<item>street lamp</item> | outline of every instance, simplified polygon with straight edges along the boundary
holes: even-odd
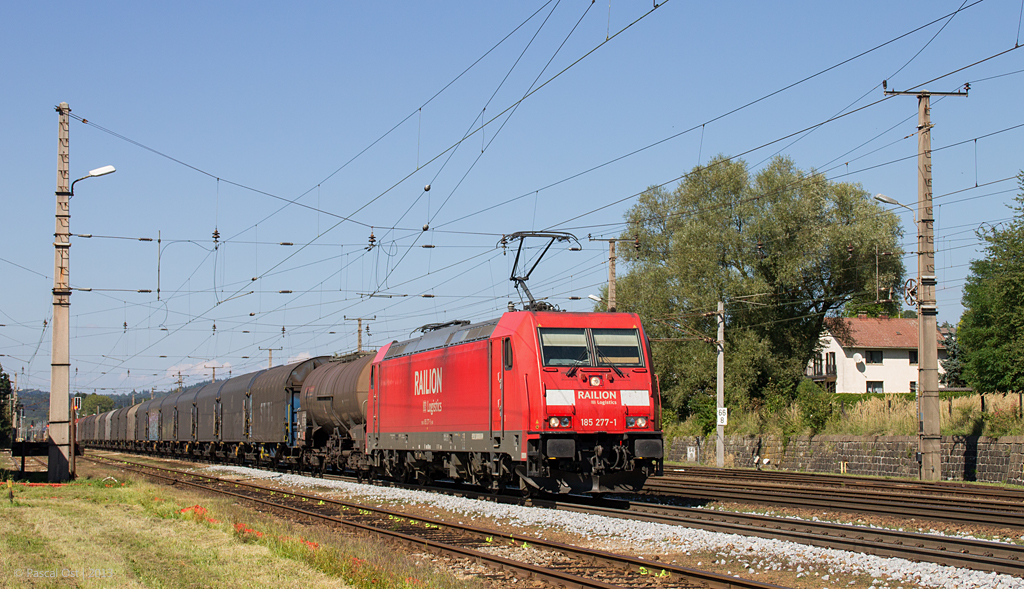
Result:
[[[74,196],[74,185],[78,182],[87,178],[96,177],[107,175],[116,171],[115,167],[111,165],[107,165],[90,171],[87,175],[72,182],[70,189],[70,196]]]
[[[69,314],[71,290],[69,276],[70,232],[70,203],[76,183],[87,178],[103,176],[114,172],[115,168],[109,165],[92,170],[86,175],[67,185],[69,157],[67,135],[67,119],[70,109],[63,102],[58,109],[60,116],[60,132],[54,242],[55,251],[53,305],[50,401],[49,405],[50,439],[48,470],[48,482],[63,482],[75,477],[74,441],[74,428],[69,406],[70,372],[69,329]]]
[[[902,207],[910,211],[914,217],[915,224],[917,223],[916,212],[908,206],[903,204],[899,202],[893,198],[883,194],[879,193],[874,196],[875,200],[886,204],[898,206]]]

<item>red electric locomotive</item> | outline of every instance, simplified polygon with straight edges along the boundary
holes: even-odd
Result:
[[[382,347],[372,362],[366,413],[366,455],[377,474],[408,479],[453,478],[498,489],[517,480],[524,492],[587,493],[637,491],[648,477],[662,473],[663,445],[660,427],[660,396],[651,367],[650,347],[637,315],[621,313],[578,313],[523,311],[506,313],[496,321],[470,325],[462,322],[437,326],[418,338]]]
[[[557,241],[576,240],[569,234],[531,232],[507,237],[521,240],[512,277],[531,301],[493,321],[472,324],[462,321],[425,326],[421,337],[388,344],[372,356],[362,352],[340,357],[318,357],[205,385],[200,391],[176,394],[84,420],[78,439],[88,445],[280,468],[297,468],[321,473],[329,468],[354,471],[361,477],[383,477],[422,482],[444,478],[500,490],[517,483],[524,493],[597,493],[638,491],[649,476],[663,473],[663,444],[660,426],[660,396],[651,364],[650,346],[637,315],[622,313],[563,313],[531,296],[524,277],[516,274],[524,236],[549,239],[545,252]]]

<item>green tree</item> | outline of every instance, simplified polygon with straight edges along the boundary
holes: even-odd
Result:
[[[79,416],[84,416],[102,413],[114,409],[114,400],[110,397],[106,395],[100,395],[93,393],[83,398],[81,408],[79,412]]]
[[[966,281],[962,301],[965,308],[957,335],[964,356],[963,363],[963,377],[977,392],[1004,392],[1024,390],[1024,171],[1017,177],[1021,190],[1010,207],[1014,212],[1013,218],[1008,224],[980,230],[978,234],[986,243],[985,258],[971,262],[971,269]]]
[[[963,377],[963,354],[957,338],[954,334],[944,336],[944,346],[947,352],[947,358],[940,361],[944,372],[939,377],[939,382],[948,387],[966,387],[967,383]]]
[[[13,393],[9,375],[0,367],[0,446],[8,446],[11,440],[13,423],[12,422],[12,415]]]
[[[895,254],[879,257],[879,283],[885,286],[901,284],[904,272],[900,255],[898,218],[877,205],[859,185],[831,182],[817,173],[800,171],[789,158],[777,157],[752,177],[744,162],[718,157],[705,166],[695,168],[673,191],[654,186],[625,214],[628,224],[622,238],[639,237],[641,247],[618,250],[629,266],[616,291],[619,310],[640,313],[655,347],[659,376],[667,404],[682,416],[702,412],[715,392],[715,348],[707,340],[716,337],[716,301],[726,300],[726,389],[729,403],[765,403],[765,391],[772,391],[773,403],[780,394],[792,398],[804,367],[818,346],[825,318],[839,314],[848,303],[866,295],[875,300],[875,249]]]

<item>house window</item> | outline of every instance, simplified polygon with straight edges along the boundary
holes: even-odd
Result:
[[[866,393],[884,393],[883,381],[867,381],[866,386]]]
[[[909,363],[912,365],[918,365],[918,350],[910,350],[908,353],[909,359]]]
[[[882,350],[867,350],[866,353],[866,364],[882,364]]]
[[[835,352],[828,352],[826,355],[826,370],[827,374],[834,375],[837,373],[836,366],[836,356]]]
[[[823,359],[821,355],[816,355],[813,359],[813,371],[814,375],[819,375],[823,374]]]
[[[911,394],[912,393],[916,393],[917,391],[917,382],[915,381],[910,381],[909,386]]]

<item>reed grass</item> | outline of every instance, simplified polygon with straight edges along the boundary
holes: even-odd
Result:
[[[773,435],[785,437],[805,435],[904,436],[918,435],[917,402],[908,395],[889,394],[882,396],[867,395],[860,397],[843,395],[844,403],[832,402],[832,415],[818,432],[813,431],[802,416],[799,400],[773,412],[745,407],[730,407],[729,423],[725,429],[726,435]],[[996,394],[949,396],[940,399],[940,433],[944,436],[984,436],[989,437],[1024,436],[1024,420],[1020,416],[1019,397],[1015,394]],[[691,417],[665,430],[667,438],[704,435],[697,420]]]

